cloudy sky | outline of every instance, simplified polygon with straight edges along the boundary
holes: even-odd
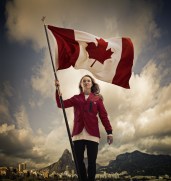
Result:
[[[46,15],[46,23],[56,26],[75,29],[91,33],[104,38],[117,37],[130,37],[133,42],[135,50],[135,56],[132,76],[130,80],[131,89],[127,90],[120,87],[108,84],[97,80],[100,86],[106,108],[113,128],[114,136],[114,143],[110,146],[106,144],[106,133],[101,125],[101,138],[97,162],[103,165],[108,164],[109,160],[114,159],[119,154],[136,150],[152,154],[171,154],[170,150],[171,146],[171,57],[171,29],[170,12],[171,4],[169,0],[153,0],[149,1],[139,0],[140,1],[132,0],[89,0],[85,1],[81,0],[36,0],[13,0],[9,1],[1,0],[0,3],[0,166],[5,165],[16,165],[21,162],[26,162],[29,168],[40,168],[48,165],[58,160],[65,148],[70,148],[62,112],[56,107],[55,96],[54,78],[52,69],[43,26],[41,20],[42,16]],[[77,70],[70,68],[57,73],[59,78],[64,99],[68,98],[78,93],[78,84],[81,77],[89,72],[82,70]],[[72,108],[66,110],[70,126],[72,129],[73,112]],[[50,39],[53,48],[54,47],[52,37]]]

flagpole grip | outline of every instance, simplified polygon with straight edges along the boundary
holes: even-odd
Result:
[[[75,165],[78,176],[78,180],[81,181],[81,178],[79,169],[77,160],[74,148],[74,145],[72,140],[69,126],[66,113],[64,106],[62,95],[61,96],[60,92],[61,94],[59,86],[57,86],[57,90],[60,101],[61,106],[63,113],[66,126],[67,131],[70,144],[72,152],[72,153],[74,160]],[[55,66],[54,66],[52,53],[49,39],[47,30],[46,26],[44,22],[45,20],[45,16],[44,18],[43,16],[42,21],[44,25],[44,28],[45,32],[48,45],[50,56],[52,66],[54,75],[56,81],[58,81],[57,75],[55,70]]]

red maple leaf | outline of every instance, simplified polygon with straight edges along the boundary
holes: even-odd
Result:
[[[101,37],[100,39],[96,39],[98,43],[97,47],[96,44],[93,42],[87,43],[88,45],[86,48],[87,53],[88,51],[89,57],[90,58],[95,59],[95,60],[91,66],[92,67],[96,61],[98,61],[103,64],[105,60],[109,59],[113,53],[111,50],[111,48],[107,50],[106,51],[108,44],[108,42],[105,42]]]

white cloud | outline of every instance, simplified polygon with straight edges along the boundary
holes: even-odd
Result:
[[[132,144],[125,144],[118,147],[115,146],[114,148],[111,144],[110,146],[106,144],[105,144],[103,148],[100,150],[99,151],[97,161],[99,164],[104,165],[104,166],[109,164],[109,161],[114,160],[116,159],[117,155],[127,152],[131,152],[135,150],[137,150],[137,149],[136,145]]]
[[[120,88],[114,87],[113,88],[106,86],[103,91],[105,100],[105,104],[114,130],[114,142],[112,147],[105,146],[106,142],[106,137],[104,131],[102,131],[104,139],[102,137],[101,144],[99,154],[99,162],[107,163],[110,159],[107,155],[116,155],[125,151],[132,151],[136,149],[142,151],[146,151],[150,153],[160,153],[170,154],[169,148],[171,136],[171,126],[170,122],[171,116],[171,109],[170,111],[171,103],[170,93],[171,91],[171,84],[167,85],[169,86],[161,87],[160,84],[161,70],[154,62],[150,61],[144,68],[140,75],[132,75],[131,82],[131,90],[124,90]],[[105,150],[108,154],[104,154]]]
[[[0,128],[0,132],[1,134],[14,129],[16,127],[13,125],[8,126],[7,124],[2,124]]]
[[[9,82],[4,82],[4,84],[2,86],[0,94],[0,123],[6,122],[10,119],[11,119],[9,107],[10,107],[8,99],[13,96],[13,89],[10,84]]]
[[[146,152],[154,154],[168,154],[168,150],[170,149],[171,137],[171,136],[165,136],[161,138],[156,138],[152,136],[146,138],[141,139],[141,140],[138,144],[138,146],[139,148],[144,150]]]
[[[37,91],[45,98],[49,97],[53,97],[54,95],[55,89],[54,82],[55,78],[53,77],[53,73],[52,68],[50,62],[49,56],[47,53],[46,56],[44,59],[43,64],[40,65],[40,66],[33,70],[34,72],[34,73],[31,80],[31,84],[33,89]]]
[[[18,129],[13,125],[2,124],[0,127],[0,139],[1,143],[0,147],[1,151],[1,155],[3,154],[1,161],[6,164],[12,164],[11,162],[7,161],[7,157],[11,157],[11,160],[15,160],[15,164],[20,161],[25,162],[27,162],[28,166],[29,167],[33,167],[33,166],[37,168],[44,167],[58,160],[61,155],[65,149],[69,147],[66,137],[66,135],[63,128],[54,128],[48,135],[44,134],[40,131],[37,134],[29,131],[25,128],[26,129]]]
[[[62,26],[70,28],[78,29],[92,33],[101,36],[107,37],[120,36],[124,36],[131,37],[135,45],[135,58],[141,53],[143,47],[149,43],[149,41],[153,40],[159,37],[160,31],[156,24],[154,20],[155,5],[145,1],[108,1],[108,4],[104,1],[80,1],[76,0],[72,1],[61,1],[57,0],[49,1],[45,0],[29,1],[16,0],[13,2],[8,2],[7,9],[8,16],[7,25],[9,32],[8,32],[10,37],[18,41],[25,42],[30,39],[35,49],[43,48],[47,46],[45,35],[43,27],[41,20],[40,20],[42,16],[46,15],[48,24],[52,24],[58,26]],[[130,12],[130,8],[135,10]],[[96,23],[96,26],[93,24]],[[87,20],[89,21],[82,21]]]
[[[155,106],[150,108],[143,112],[139,118],[138,117],[137,124],[138,130],[138,134],[143,136],[144,135],[153,135],[160,136],[164,135],[171,134],[171,125],[170,120],[171,116],[171,112],[170,108],[171,104],[170,94],[171,90],[171,85],[170,85],[160,90],[160,91],[158,100],[156,105]]]
[[[28,116],[26,111],[26,107],[25,109],[24,105],[21,105],[19,108],[17,113],[15,113],[15,116],[14,114],[16,120],[16,124],[18,128],[18,129],[22,129],[31,130],[30,124],[29,123]]]

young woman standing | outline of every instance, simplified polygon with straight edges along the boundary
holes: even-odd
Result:
[[[107,114],[106,110],[103,103],[103,97],[99,94],[100,90],[98,85],[93,78],[89,75],[84,75],[81,79],[79,84],[80,94],[74,96],[69,99],[63,101],[65,108],[74,107],[74,124],[72,134],[72,140],[74,144],[75,153],[76,153],[77,160],[82,181],[94,181],[96,172],[96,161],[98,150],[98,146],[100,138],[100,135],[97,116],[98,114],[104,127],[107,133],[107,141],[110,145],[113,141],[112,128],[109,120]],[[88,168],[87,172],[84,162],[84,152],[87,148]],[[58,107],[62,108],[61,107],[59,96],[61,93],[56,91],[56,99]],[[60,86],[58,81],[54,85]]]

